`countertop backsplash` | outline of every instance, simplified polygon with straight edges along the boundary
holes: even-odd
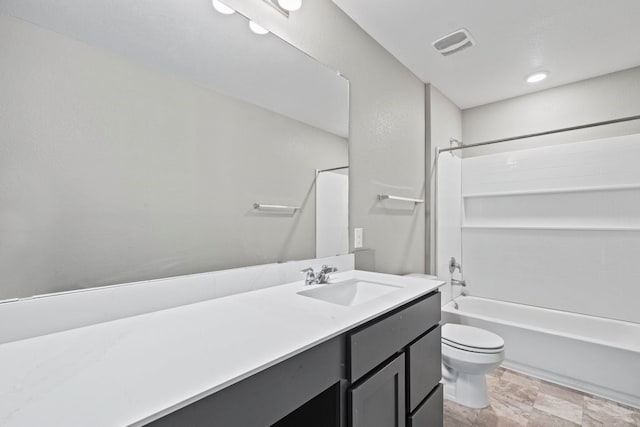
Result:
[[[300,269],[308,267],[318,269],[324,264],[336,266],[340,272],[354,270],[354,256],[350,254],[331,257],[261,265],[144,281],[65,292],[35,296],[28,298],[0,302],[0,344],[142,314],[292,282],[303,279]]]

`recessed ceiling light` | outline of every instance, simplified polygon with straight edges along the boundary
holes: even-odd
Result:
[[[278,0],[278,4],[284,9],[290,11],[295,11],[301,8],[302,0]]]
[[[220,1],[218,0],[212,0],[212,3],[215,10],[222,14],[229,15],[234,13],[235,11],[231,8]]]
[[[267,34],[269,31],[263,27],[252,21],[249,21],[249,26],[251,30],[252,31],[257,34],[262,35]]]
[[[545,71],[540,71],[529,75],[525,80],[529,83],[536,83],[541,81],[547,78],[549,74],[549,72]]]

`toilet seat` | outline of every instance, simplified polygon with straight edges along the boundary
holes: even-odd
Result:
[[[488,354],[499,353],[504,350],[504,340],[499,336],[491,332],[471,326],[455,324],[446,324],[442,326],[442,343],[449,346],[460,350],[478,353],[484,353]]]
[[[504,347],[497,348],[493,349],[488,349],[471,347],[449,342],[443,340],[441,344],[464,351],[475,353],[492,354],[496,354],[504,351]]]

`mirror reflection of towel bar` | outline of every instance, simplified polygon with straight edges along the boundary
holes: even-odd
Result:
[[[257,203],[257,202],[253,204],[254,209],[258,209],[279,210],[291,210],[296,211],[302,209],[298,206],[277,205]]]
[[[394,200],[411,202],[416,203],[424,203],[424,199],[418,199],[402,197],[389,195],[381,194],[378,195],[378,200],[382,201],[383,200]]]

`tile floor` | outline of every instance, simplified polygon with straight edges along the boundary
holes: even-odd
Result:
[[[490,407],[482,409],[470,409],[445,400],[444,409],[444,427],[509,427],[513,426],[540,427],[572,427],[576,426],[595,427],[640,427],[640,411],[625,407],[615,403],[520,374],[513,371],[500,368],[487,376],[487,384],[489,391]]]

